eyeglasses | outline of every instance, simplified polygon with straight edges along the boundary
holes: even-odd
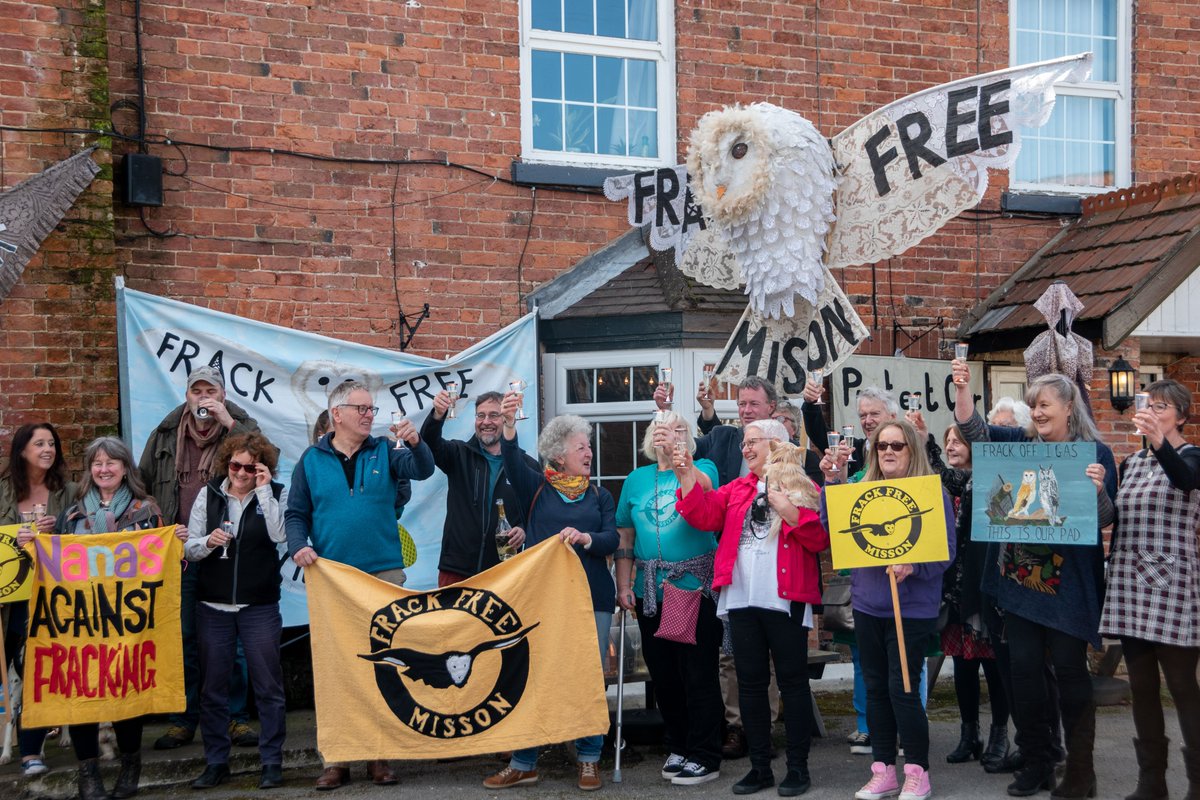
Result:
[[[740,448],[744,450],[753,448],[758,443],[771,440],[764,437],[743,440]]]
[[[342,403],[337,407],[342,408],[352,408],[357,410],[360,416],[376,415],[379,410],[379,406],[374,406],[351,404]]]
[[[503,413],[498,412],[485,413],[482,412],[474,414],[477,421],[499,421],[503,419]]]
[[[902,451],[907,447],[907,443],[902,441],[896,442],[891,442],[880,441],[875,444],[876,446],[881,453],[890,449],[897,453]]]
[[[1149,404],[1148,408],[1157,413],[1164,413],[1169,409],[1178,408],[1173,404],[1166,403],[1162,402],[1157,402]]]
[[[245,464],[231,460],[228,465],[229,471],[235,473],[240,470],[248,474],[254,474],[256,470],[256,465],[253,463],[249,464]]]

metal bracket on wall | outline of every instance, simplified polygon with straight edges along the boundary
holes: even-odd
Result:
[[[430,307],[428,303],[424,303],[420,314],[414,323],[409,324],[409,316],[402,311],[400,312],[399,317],[400,328],[399,332],[400,338],[400,350],[405,351],[413,338],[422,321],[429,317]]]
[[[935,330],[940,331],[944,329],[944,318],[940,316],[932,324],[918,332],[915,336],[911,334],[897,321],[893,321],[892,332],[895,355],[900,356],[908,349]],[[898,346],[898,334],[903,334],[908,341],[903,347]]]

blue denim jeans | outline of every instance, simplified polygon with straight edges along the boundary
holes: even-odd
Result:
[[[579,763],[599,763],[603,742],[604,734],[580,737],[574,741]],[[602,665],[608,647],[613,613],[594,611],[594,615],[599,645],[599,653]],[[527,772],[536,769],[540,748],[534,747],[514,751],[509,765],[512,769]]]

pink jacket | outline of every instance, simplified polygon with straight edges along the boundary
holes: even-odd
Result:
[[[730,585],[746,512],[757,494],[757,477],[751,474],[739,478],[713,491],[705,492],[698,484],[685,496],[680,496],[681,490],[677,490],[677,509],[687,522],[699,530],[719,532],[719,543],[715,558],[713,588]],[[829,537],[816,511],[800,507],[797,525],[782,524],[778,542],[777,575],[780,597],[796,602],[820,603],[818,554],[829,546]]]

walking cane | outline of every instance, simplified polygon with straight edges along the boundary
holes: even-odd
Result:
[[[616,728],[614,744],[614,769],[612,781],[617,784],[622,782],[621,763],[623,744],[622,722],[623,718],[623,706],[625,635],[626,619],[627,612],[622,608],[620,612],[617,683],[618,689],[617,697]]]

